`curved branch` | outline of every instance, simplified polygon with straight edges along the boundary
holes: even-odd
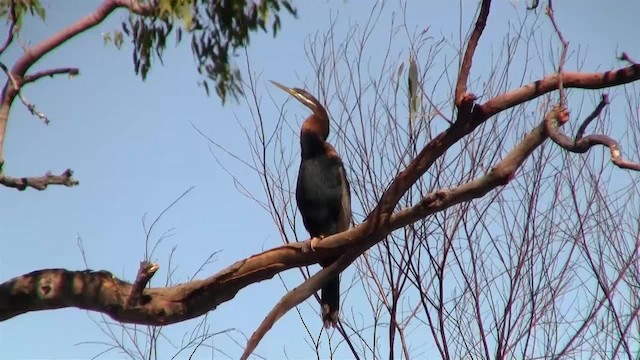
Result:
[[[603,94],[600,102],[597,107],[583,122],[579,128],[574,140],[568,137],[568,136],[560,132],[560,127],[569,119],[548,119],[545,122],[545,127],[551,138],[557,145],[568,151],[575,153],[584,153],[596,145],[602,145],[608,147],[611,153],[611,161],[620,168],[640,171],[640,164],[623,159],[621,153],[619,143],[607,135],[600,134],[583,137],[584,132],[591,121],[595,119],[609,102],[607,94]]]

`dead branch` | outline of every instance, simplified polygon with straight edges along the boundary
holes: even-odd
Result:
[[[48,171],[44,176],[38,177],[27,177],[17,178],[4,175],[1,170],[1,163],[0,165],[0,184],[11,188],[15,188],[22,191],[30,187],[37,190],[45,190],[48,185],[63,185],[67,187],[72,187],[77,185],[80,183],[72,177],[73,173],[71,169],[67,169],[61,175],[53,175]]]
[[[584,132],[591,121],[595,119],[609,102],[607,94],[603,94],[600,102],[596,108],[582,123],[576,134],[575,139],[571,139],[566,135],[560,132],[560,127],[568,120],[558,119],[548,119],[545,123],[545,127],[553,141],[564,149],[571,152],[578,153],[584,153],[596,145],[602,145],[608,147],[611,153],[611,161],[620,168],[640,171],[640,164],[623,159],[621,153],[619,144],[609,136],[600,134],[583,137]]]

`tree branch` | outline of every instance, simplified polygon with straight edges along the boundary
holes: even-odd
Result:
[[[480,12],[476,21],[474,29],[469,39],[463,58],[460,71],[458,75],[458,79],[456,84],[455,97],[455,103],[458,108],[462,106],[465,93],[467,93],[467,84],[473,60],[473,57],[481,36],[486,25],[490,10],[491,2],[490,0],[483,0],[481,5]]]
[[[549,119],[545,123],[546,129],[553,141],[564,149],[574,153],[584,153],[596,145],[602,145],[608,147],[611,153],[611,161],[620,168],[640,171],[640,164],[623,159],[621,153],[619,144],[609,136],[600,134],[583,137],[584,132],[591,121],[595,119],[609,102],[607,94],[603,94],[600,102],[594,111],[583,121],[576,134],[575,139],[571,139],[560,131],[560,127],[565,123],[560,119]]]
[[[505,110],[536,98],[547,93],[558,89],[559,75],[556,73],[534,82],[506,92],[491,99],[479,106],[481,110],[483,117],[488,118],[496,114]],[[640,79],[640,64],[632,64],[630,66],[600,73],[564,72],[562,74],[564,88],[599,89],[626,84]]]
[[[23,80],[23,84],[31,83],[36,81],[44,77],[52,77],[56,75],[64,74],[68,74],[71,76],[75,76],[79,74],[79,68],[74,68],[68,67],[70,68],[58,68],[40,71],[33,74],[28,75],[24,76]]]
[[[11,188],[15,188],[22,191],[30,187],[37,190],[45,190],[50,185],[63,185],[67,187],[72,187],[79,184],[78,180],[73,179],[73,172],[69,168],[59,175],[53,175],[48,171],[44,176],[38,177],[29,177],[17,178],[4,175],[1,170],[1,163],[0,165],[0,184]]]

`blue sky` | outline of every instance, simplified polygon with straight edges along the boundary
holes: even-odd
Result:
[[[5,172],[12,176],[38,176],[49,170],[56,173],[70,167],[81,184],[76,188],[52,187],[42,192],[0,188],[0,199],[3,204],[0,231],[3,249],[0,253],[0,281],[41,268],[85,269],[77,241],[81,236],[90,268],[107,270],[124,279],[133,280],[144,251],[143,213],[150,222],[186,189],[196,187],[161,219],[155,237],[172,228],[173,236],[164,241],[153,260],[163,266],[153,284],[159,286],[166,275],[168,255],[176,245],[174,282],[186,281],[210,254],[220,251],[199,277],[211,274],[240,259],[282,243],[268,213],[236,190],[232,181],[211,156],[207,141],[193,129],[192,123],[218,143],[247,158],[246,140],[237,123],[252,123],[244,102],[221,105],[217,96],[207,97],[195,83],[200,79],[187,41],[177,48],[167,48],[163,67],[157,62],[144,83],[134,75],[129,44],[121,50],[103,44],[102,33],[118,29],[126,13],[120,10],[100,25],[55,50],[33,68],[79,66],[81,75],[71,81],[65,77],[44,80],[25,89],[23,94],[52,120],[46,127],[17,101],[12,108],[5,149]],[[314,77],[304,53],[305,38],[328,28],[330,16],[338,15],[338,28],[344,29],[351,23],[364,23],[373,1],[298,1],[299,20],[284,17],[282,32],[275,39],[268,35],[255,36],[248,51],[253,70],[262,73],[258,89],[266,99],[271,92],[280,106],[286,98],[266,82],[274,78],[289,86]],[[589,55],[584,69],[595,70],[618,66],[615,57],[623,50],[640,59],[637,16],[640,5],[633,1],[589,1],[571,0],[556,3],[559,22],[573,49],[581,46]],[[99,345],[77,345],[82,342],[108,341],[86,312],[75,308],[24,314],[0,325],[0,346],[4,358],[88,358],[105,349]],[[286,290],[278,277],[242,290],[235,298],[208,315],[212,332],[234,328],[248,336]],[[267,358],[302,358],[311,355],[298,315],[291,311],[270,331],[257,350]],[[33,44],[96,8],[98,1],[68,1],[60,2],[45,1],[47,21],[27,19],[20,41]],[[407,19],[410,29],[430,26],[432,34],[458,39],[458,2],[432,1],[410,1]],[[496,1],[482,42],[483,48],[473,70],[482,71],[492,47],[500,47],[507,21],[515,16],[512,1]],[[261,197],[261,186],[254,173],[229,161],[231,171]],[[198,323],[199,319],[165,328],[166,335],[177,342]],[[237,359],[242,349],[223,334],[211,342]],[[400,2],[388,1],[379,28],[383,34],[392,12],[400,12]],[[463,32],[468,28],[475,10],[475,2],[464,1]],[[263,109],[265,119],[277,119],[278,107],[267,100]],[[292,271],[281,277],[290,289],[300,281],[299,272]],[[13,46],[1,60],[10,65],[20,54],[20,48]],[[289,101],[287,116],[302,118],[305,110]],[[369,52],[383,51],[384,43],[370,42]],[[171,357],[175,351],[163,343],[161,358]],[[359,299],[348,299],[348,306],[357,308]],[[210,353],[200,353],[195,359],[211,358]],[[113,354],[102,358],[115,359],[122,356]],[[245,344],[237,333],[233,338]],[[548,32],[546,20],[541,22]],[[514,3],[522,10],[523,3]]]

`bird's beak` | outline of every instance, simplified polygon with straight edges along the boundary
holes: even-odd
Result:
[[[286,92],[292,96],[297,99],[298,98],[296,92],[290,88],[285,86],[278,82],[273,80],[271,80],[269,81],[282,90]]]

